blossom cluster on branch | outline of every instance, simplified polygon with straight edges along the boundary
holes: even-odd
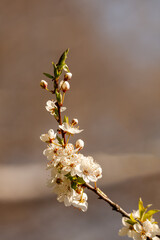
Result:
[[[153,216],[156,213],[160,211],[156,209],[155,210],[151,210],[147,211],[149,207],[151,207],[152,204],[147,205],[147,207],[144,207],[141,199],[140,197],[139,204],[139,209],[130,214],[130,219],[129,219],[125,217],[122,218],[122,222],[124,226],[119,232],[120,237],[121,236],[128,235],[128,237],[132,238],[135,240],[149,240],[147,239],[159,240],[158,235],[160,235],[160,231],[159,227]]]
[[[81,133],[84,130],[80,130],[78,126],[78,119],[74,118],[70,123],[68,118],[65,114],[63,121],[62,120],[61,113],[65,111],[67,107],[63,107],[65,93],[70,89],[69,81],[72,77],[72,75],[69,71],[69,69],[65,62],[67,55],[68,50],[64,52],[57,64],[53,64],[54,68],[55,77],[45,73],[46,76],[51,78],[54,84],[53,85],[54,89],[49,91],[48,87],[48,83],[43,79],[40,84],[42,88],[47,90],[54,94],[55,94],[55,100],[48,100],[46,104],[46,109],[50,114],[54,116],[58,123],[58,131],[56,134],[52,128],[47,133],[40,136],[40,139],[47,144],[47,148],[43,152],[49,161],[46,168],[51,170],[51,177],[48,182],[48,186],[50,186],[57,195],[57,200],[60,202],[64,202],[65,206],[73,206],[82,210],[82,211],[86,211],[88,206],[87,199],[87,195],[84,191],[85,183],[95,182],[102,177],[102,170],[99,164],[95,162],[93,158],[90,156],[87,157],[80,153],[80,151],[84,146],[84,141],[80,139],[77,140],[75,144],[69,143],[70,136]],[[68,71],[65,75],[63,80],[59,81],[60,75],[61,77],[62,70]],[[66,137],[68,137],[67,142]]]
[[[122,220],[123,226],[119,233],[120,237],[125,235],[136,240],[158,240],[160,237],[160,230],[158,225],[153,218],[153,215],[160,210],[147,210],[151,205],[144,207],[141,198],[139,201],[139,209],[129,214],[124,211],[119,205],[114,202],[104,193],[96,185],[97,180],[102,177],[102,169],[100,165],[94,161],[94,159],[90,156],[84,156],[81,152],[84,146],[84,140],[79,139],[73,144],[69,142],[71,136],[81,133],[84,130],[80,130],[78,124],[78,119],[74,118],[70,122],[68,117],[65,114],[62,121],[62,113],[67,109],[63,105],[66,92],[70,90],[70,82],[72,75],[65,61],[69,50],[67,49],[60,58],[57,64],[52,62],[54,75],[44,73],[45,76],[51,79],[52,87],[48,90],[48,82],[41,80],[40,85],[42,88],[54,95],[54,99],[48,100],[45,107],[48,112],[55,118],[58,123],[58,128],[56,133],[52,128],[46,133],[40,136],[41,141],[45,142],[47,146],[43,153],[46,157],[48,161],[47,165],[47,169],[51,171],[51,176],[48,182],[48,186],[52,188],[53,192],[57,194],[57,200],[64,203],[65,206],[73,206],[85,212],[88,207],[87,198],[87,194],[84,192],[86,188],[97,194],[99,198],[107,202],[112,208],[114,210],[118,212],[122,215]],[[67,72],[64,75],[63,80],[60,79],[63,71]],[[95,186],[90,185],[90,182],[95,183]]]

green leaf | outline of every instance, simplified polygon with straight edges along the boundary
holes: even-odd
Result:
[[[152,205],[153,204],[148,204],[146,207],[146,209],[150,208]]]
[[[71,186],[75,191],[77,188],[77,183],[73,181],[71,182]]]
[[[47,73],[43,73],[45,76],[51,79],[55,78],[51,75]]]
[[[52,64],[54,68],[54,79],[59,79],[59,78],[62,73],[63,68],[65,71],[69,71],[69,69],[65,62],[65,61],[67,57],[67,55],[69,51],[69,49],[67,49],[61,56],[57,64],[56,65],[53,61]]]
[[[142,218],[144,213],[146,210],[143,205],[143,202],[141,198],[139,200],[139,207],[140,219]]]
[[[77,182],[80,186],[81,185],[85,184],[85,182],[82,177],[77,177]]]
[[[63,121],[63,122],[68,124],[69,123],[69,119],[65,114]]]
[[[143,202],[141,198],[139,200],[139,211],[143,211],[144,209]]]
[[[134,219],[134,218],[132,213],[131,212],[130,217],[131,221],[134,223],[138,222]]]
[[[57,102],[61,104],[62,102],[62,96],[60,92],[58,92],[57,88],[55,92],[56,96]]]
[[[151,220],[151,218],[155,213],[160,212],[160,210],[154,209],[155,210],[150,210],[146,213],[144,214],[143,221],[145,221],[147,219]]]
[[[62,139],[57,135],[56,137],[59,143],[59,144],[63,145],[64,144],[64,140]]]
[[[71,174],[69,173],[65,175],[68,179],[75,182],[77,179],[77,177],[75,176],[71,176]]]
[[[153,222],[151,223],[153,224],[157,224],[159,223],[155,221]]]
[[[56,107],[54,111],[54,116],[57,121],[59,120],[59,116],[58,109]]]
[[[66,49],[66,51],[64,51],[59,60],[57,64],[58,69],[59,68],[63,68],[64,64],[65,66],[65,61],[67,57],[67,55],[69,51],[69,49]]]
[[[59,117],[58,110],[56,107],[54,110],[54,116],[55,114],[58,118]]]
[[[61,74],[58,70],[57,66],[55,64],[54,69],[54,76],[56,80],[60,75]]]
[[[126,222],[131,225],[134,225],[136,223],[131,220],[127,220],[124,222]]]
[[[83,180],[83,178],[76,176],[78,175],[73,176],[72,177],[70,173],[69,173],[65,175],[71,182],[71,186],[75,191],[77,189],[78,185],[82,185],[86,182]]]
[[[70,174],[71,173],[68,173],[65,175],[71,182],[73,178]]]
[[[53,61],[52,64],[54,68],[54,79],[58,79],[62,72],[62,69],[59,69],[56,64],[55,65]]]

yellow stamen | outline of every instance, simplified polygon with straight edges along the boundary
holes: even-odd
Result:
[[[70,135],[69,133],[68,138],[66,144],[68,144],[71,133]]]
[[[60,145],[53,142],[51,143],[55,145],[59,147],[60,147]]]
[[[84,189],[82,187],[82,190],[80,202],[83,202],[83,195]]]

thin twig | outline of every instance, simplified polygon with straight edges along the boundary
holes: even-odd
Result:
[[[62,125],[61,111],[61,105],[60,107],[58,103],[58,108],[59,120],[59,124]],[[61,128],[62,137],[64,140],[64,147],[66,144],[65,133]]]
[[[108,203],[112,208],[114,210],[118,212],[124,217],[130,218],[130,215],[117,204],[115,203],[110,199],[109,198],[107,195],[98,188],[94,188],[94,187],[87,183],[85,183],[85,185],[83,186],[85,186],[90,190],[97,194],[98,195],[100,199],[102,199]]]
[[[61,106],[57,101],[58,113],[59,117],[58,121],[59,125],[62,125],[61,108]],[[60,79],[56,78],[58,79],[54,79],[54,93],[56,90],[56,88],[59,92],[58,85],[58,80]],[[61,128],[62,137],[64,140],[64,147],[66,144],[65,133]],[[62,103],[63,105],[63,102]]]

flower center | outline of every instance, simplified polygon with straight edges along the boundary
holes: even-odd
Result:
[[[82,172],[86,175],[90,174],[89,173],[86,169]]]
[[[57,184],[61,184],[63,182],[61,178],[57,178],[56,181]]]

